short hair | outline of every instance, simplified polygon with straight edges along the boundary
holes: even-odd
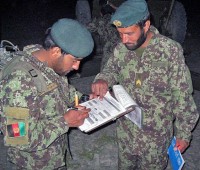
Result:
[[[50,34],[51,28],[48,28],[45,32],[45,36],[43,42],[43,48],[46,50],[50,49],[54,47],[58,47],[57,46],[53,40]]]
[[[137,25],[141,28],[143,28],[144,27],[147,20],[150,20],[150,15],[146,16],[143,20],[141,20],[135,24]]]
[[[54,47],[59,47],[61,49],[61,53],[64,54],[68,54],[65,52],[57,45],[56,44],[53,40],[50,33],[51,29],[52,28],[48,28],[45,32],[45,37],[43,41],[43,48],[46,50],[48,50]]]

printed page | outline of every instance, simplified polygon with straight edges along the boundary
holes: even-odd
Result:
[[[142,112],[140,107],[135,107],[135,110],[134,110],[124,116],[126,117],[132,121],[134,123],[141,129],[142,127]]]
[[[117,118],[117,116],[121,113],[126,112],[126,109],[115,99],[111,96],[109,92],[107,92],[107,93],[103,99],[101,100],[98,98],[93,99],[83,103],[81,103],[81,105],[91,109],[91,110],[89,113],[89,117],[85,119],[84,124],[79,127],[80,130],[83,131],[87,132],[101,125],[110,120],[111,121]]]
[[[123,87],[122,85],[114,85],[113,87],[113,91],[116,98],[123,106],[123,107],[128,108],[128,107],[137,106],[136,102],[133,100]]]
[[[114,85],[113,87],[113,91],[116,98],[125,108],[130,108],[130,107],[134,108],[134,110],[124,116],[126,117],[134,123],[140,128],[142,128],[142,111],[141,109],[137,104],[126,91],[123,87],[122,85]]]

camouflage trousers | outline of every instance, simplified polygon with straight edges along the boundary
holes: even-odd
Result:
[[[167,150],[168,146],[169,145],[164,142],[162,143],[164,144],[156,143],[157,139],[155,139],[150,135],[145,135],[142,133],[138,134],[138,129],[131,121],[127,120],[121,120],[126,118],[121,118],[123,119],[117,121],[118,126],[117,127],[117,140],[119,153],[118,154],[118,169],[121,170],[163,170],[166,168],[168,159]]]
[[[18,167],[18,166],[8,161],[7,163],[7,167],[5,167],[9,170],[28,170],[26,169],[21,168],[23,167]],[[64,166],[56,169],[54,170],[67,170],[67,168],[68,167]]]
[[[133,155],[133,153],[129,154],[131,153],[125,152],[121,152],[120,148],[119,147],[119,152],[118,169],[121,170],[164,170],[167,166],[167,162],[163,164],[162,164],[158,162],[153,162],[149,161],[149,155],[148,157],[145,155],[141,156],[137,155]],[[166,158],[162,158],[165,159],[161,162],[165,162],[163,161],[166,160]]]

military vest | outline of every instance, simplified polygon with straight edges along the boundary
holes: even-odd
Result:
[[[46,86],[47,86],[45,81],[40,71],[41,70],[38,70],[29,63],[24,61],[20,61],[20,60],[22,57],[30,55],[33,52],[39,50],[39,48],[35,48],[36,46],[34,45],[30,45],[32,46],[28,46],[24,47],[23,51],[17,51],[13,52],[5,51],[5,48],[4,51],[0,51],[0,81],[11,73],[16,70],[21,70],[31,77],[34,83],[37,88],[38,92],[40,93],[44,92],[47,88]]]
[[[9,76],[12,72],[16,70],[20,70],[24,71],[27,75],[31,77],[37,89],[40,94],[45,93],[47,90],[47,86],[45,81],[40,71],[38,70],[29,63],[24,61],[20,61],[21,58],[25,56],[31,55],[32,52],[39,50],[38,48],[33,48],[36,46],[30,45],[32,46],[28,46],[24,47],[23,51],[13,50],[15,51],[6,51],[6,48],[2,47],[0,49],[0,81],[7,76]],[[0,134],[2,134],[1,129],[1,123],[0,126]],[[0,118],[1,120],[1,116],[0,114]]]

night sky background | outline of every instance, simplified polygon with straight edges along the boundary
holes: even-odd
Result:
[[[56,21],[61,18],[69,18],[76,19],[75,14],[75,8],[77,0],[0,0],[0,40],[7,40],[18,46],[21,51],[24,46],[32,44],[42,44],[44,36],[45,31]],[[200,33],[198,25],[198,18],[200,18],[200,11],[199,9],[200,5],[200,1],[196,0],[181,0],[185,8],[187,15],[187,22],[188,20],[186,39],[188,36],[196,38],[200,36]],[[101,59],[93,53],[90,55],[93,57],[87,57],[82,63],[78,71],[81,75],[83,77],[97,74],[99,72]],[[92,4],[93,0],[88,0],[92,9]],[[91,68],[95,68],[92,71]],[[73,76],[74,72],[71,73]]]
[[[75,19],[75,10],[76,0],[1,0],[0,7],[0,15],[1,19],[0,26],[1,30],[0,35],[0,40],[4,39],[8,40],[17,45],[21,48],[28,44],[41,43],[42,41],[45,30],[53,24],[57,19],[66,17]],[[188,23],[194,17],[200,13],[199,6],[200,6],[200,2],[196,0],[182,0],[182,2],[185,7],[187,13]],[[90,4],[92,4],[92,0],[89,0]]]

